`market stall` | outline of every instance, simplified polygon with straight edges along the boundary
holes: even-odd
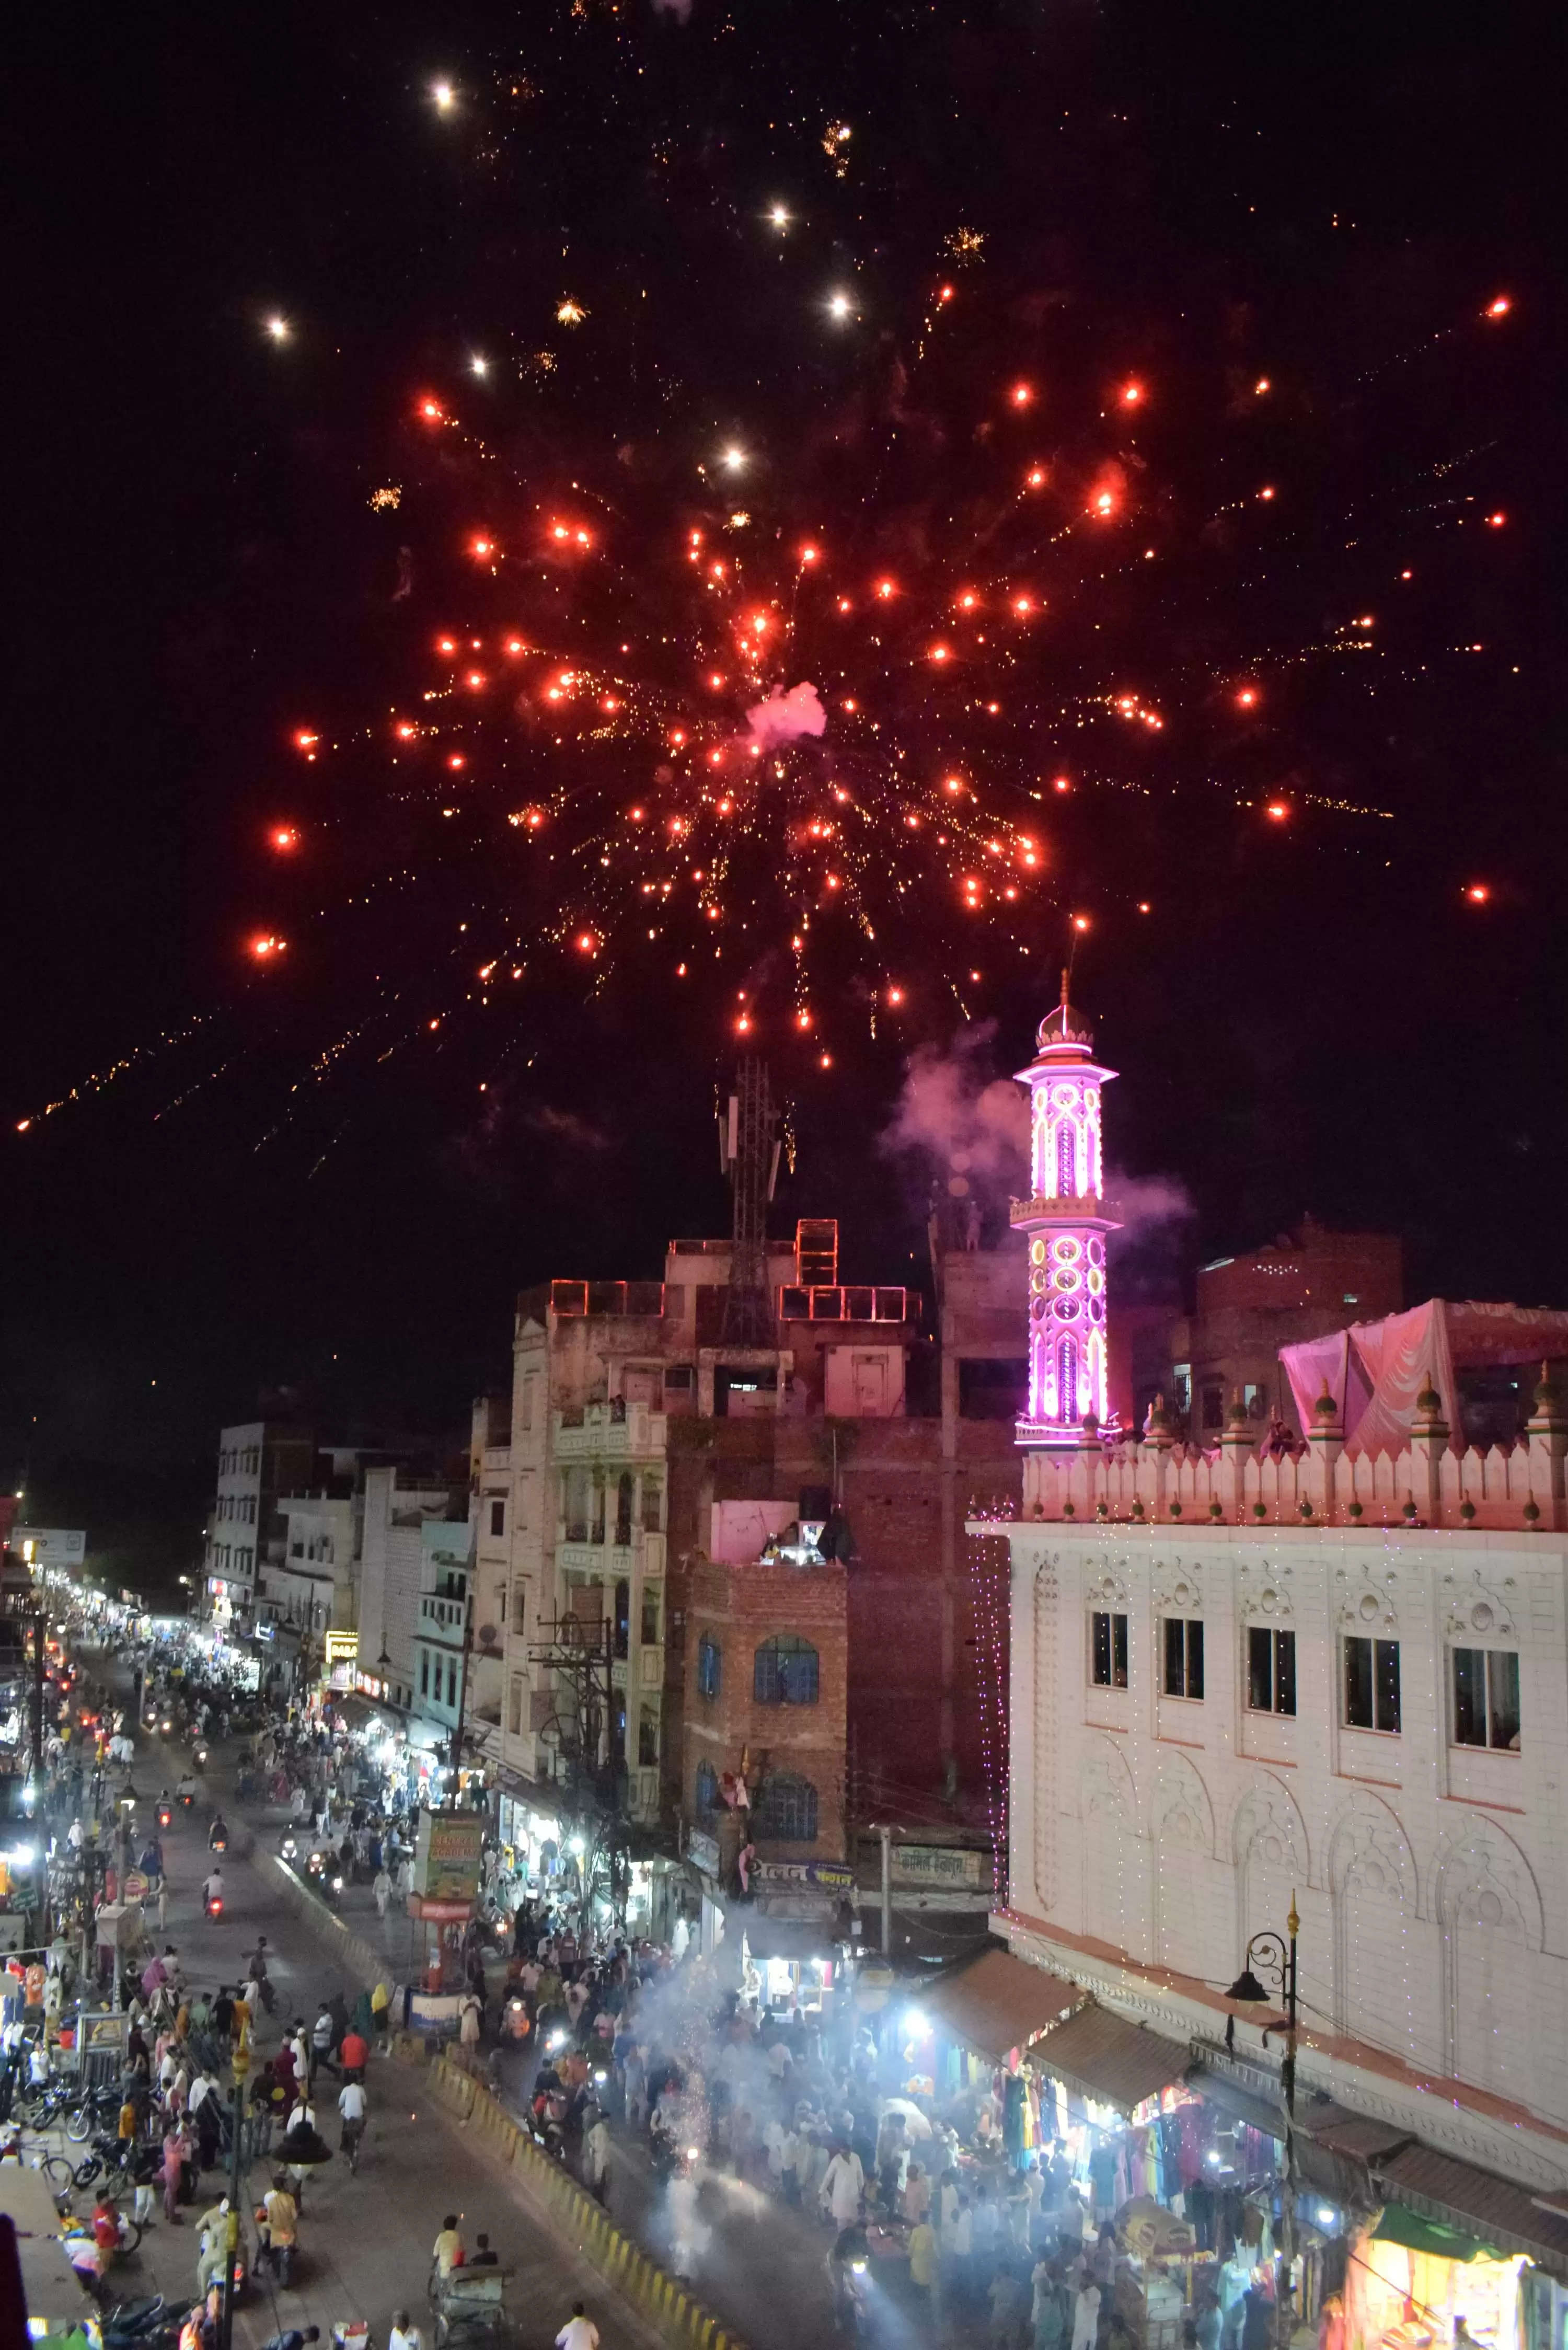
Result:
[[[1345,2279],[1342,2350],[1447,2350],[1459,2339],[1459,2327],[1485,2350],[1521,2350],[1520,2279],[1528,2263],[1522,2254],[1507,2252],[1426,2218],[1397,2201],[1390,2201],[1352,2251]]]

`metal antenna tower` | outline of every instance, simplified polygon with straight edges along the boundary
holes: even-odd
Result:
[[[767,1284],[765,1220],[776,1177],[779,1155],[767,1066],[759,1057],[748,1056],[739,1063],[735,1088],[721,1118],[722,1157],[732,1184],[733,1207],[731,1271],[722,1324],[722,1344],[749,1348],[769,1348],[774,1344],[775,1320]]]

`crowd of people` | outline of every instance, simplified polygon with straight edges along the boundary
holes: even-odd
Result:
[[[523,2012],[532,2069],[529,2107],[535,2132],[572,2160],[589,2190],[607,2200],[620,2132],[644,2141],[655,2172],[667,2179],[670,2251],[678,2272],[697,2275],[717,2217],[767,2197],[818,2235],[839,2321],[847,2332],[864,2331],[868,2273],[887,2273],[909,2318],[935,2336],[983,2332],[998,2350],[1114,2350],[1127,2331],[1113,2306],[1118,2251],[1113,2229],[1096,2220],[1059,2146],[1016,2166],[1002,2158],[999,2116],[983,2093],[967,2093],[943,2108],[902,2095],[886,2079],[876,2039],[852,2011],[764,2007],[755,1981],[726,1988],[712,1965],[649,1944],[585,1949],[571,1927],[526,1904],[517,1914],[505,1998]],[[1199,2312],[1192,2350],[1220,2350],[1218,2332]],[[1261,2350],[1260,2319],[1251,2336],[1225,2350]],[[740,2203],[724,2190],[730,2180],[754,2191]]]

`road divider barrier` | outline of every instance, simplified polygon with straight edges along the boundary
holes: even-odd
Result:
[[[670,2350],[746,2350],[746,2346],[619,2230],[596,2200],[517,2124],[471,2070],[462,2052],[456,2049],[431,2057],[428,2078],[437,2100],[491,2140],[507,2163],[555,2216],[583,2257],[654,2326]]]

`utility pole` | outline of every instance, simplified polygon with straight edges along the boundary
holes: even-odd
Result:
[[[452,1737],[451,1760],[453,1807],[457,1806],[459,1796],[458,1783],[463,1747],[463,1732],[469,1681],[472,1626],[472,1594],[469,1587],[465,1599],[461,1670],[456,1725]]]
[[[47,1615],[41,1593],[36,1596],[34,1605],[33,1682],[31,1713],[31,1738],[32,1765],[35,1777],[41,1776],[43,1765],[44,1677],[47,1624]]]
[[[232,2145],[229,2191],[230,2208],[226,2226],[226,2251],[220,2318],[219,2350],[233,2350],[234,2272],[240,2238],[240,2199],[242,2179],[244,2085],[251,2061],[247,2033],[233,2054]]]

